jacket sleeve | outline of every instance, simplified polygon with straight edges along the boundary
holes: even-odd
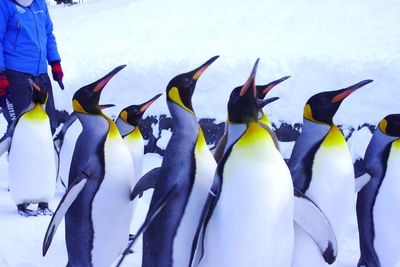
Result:
[[[45,5],[46,19],[46,23],[47,43],[47,59],[49,63],[53,61],[60,61],[60,56],[57,49],[57,45],[55,37],[53,33],[53,24],[48,10],[47,5]]]
[[[6,31],[7,25],[8,16],[9,12],[6,5],[5,5],[4,1],[0,1],[0,69],[5,69],[4,50],[4,49],[3,45]]]

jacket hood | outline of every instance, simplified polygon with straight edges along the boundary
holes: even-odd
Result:
[[[24,7],[26,7],[30,6],[33,1],[34,0],[15,0],[18,4]]]

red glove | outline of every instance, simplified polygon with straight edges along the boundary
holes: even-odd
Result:
[[[56,61],[51,63],[52,73],[53,79],[58,82],[59,85],[61,89],[64,89],[64,86],[62,80],[64,75],[62,69],[61,65],[59,61]]]
[[[9,83],[5,74],[4,73],[3,71],[1,74],[0,72],[0,97],[5,95],[6,93],[7,88],[9,87]]]

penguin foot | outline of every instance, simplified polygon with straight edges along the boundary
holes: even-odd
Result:
[[[42,202],[38,204],[38,208],[36,212],[37,215],[51,216],[53,215],[53,211],[50,210],[48,206],[48,203],[47,203]]]
[[[39,215],[47,216],[51,216],[53,215],[53,211],[48,208],[44,209],[39,209],[41,208],[37,209],[36,214]]]
[[[18,206],[17,204],[18,213],[22,216],[26,217],[37,216],[36,212],[27,208],[29,204],[19,204]]]

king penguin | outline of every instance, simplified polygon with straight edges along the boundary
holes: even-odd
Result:
[[[43,256],[47,252],[59,223],[65,215],[66,244],[68,256],[68,266],[110,266],[122,252],[127,244],[132,213],[130,195],[134,185],[134,168],[129,150],[122,138],[115,123],[102,112],[98,104],[101,92],[112,77],[126,66],[122,65],[116,68],[105,76],[97,81],[81,88],[73,96],[73,108],[82,125],[82,131],[77,140],[72,160],[69,178],[69,186],[49,224],[43,243]]]
[[[75,147],[75,145],[80,133],[82,132],[82,125],[78,119],[76,112],[74,110],[68,117],[61,129],[54,138],[54,143],[56,147],[58,155],[59,162],[58,163],[58,173],[57,175],[59,183],[65,188],[68,188],[68,184],[69,174],[72,158]],[[103,110],[104,109],[115,106],[112,104],[108,104],[106,105],[100,105],[99,108]]]
[[[265,85],[257,85],[256,88],[257,96],[258,114],[259,122],[268,127],[264,127],[269,130],[278,149],[279,149],[279,145],[277,137],[275,133],[272,129],[272,125],[268,117],[264,111],[263,112],[263,107],[279,99],[278,97],[274,97],[265,99],[266,95],[277,85],[282,82],[290,78],[290,76],[286,76],[271,82]],[[218,142],[213,152],[214,157],[218,163],[220,159],[221,159],[226,145],[228,133],[227,130],[227,121],[225,124],[225,130],[223,135]]]
[[[120,113],[116,120],[116,124],[120,132],[130,151],[135,168],[135,179],[139,179],[142,175],[143,166],[144,146],[144,140],[141,131],[139,127],[139,123],[144,113],[162,94],[158,94],[146,102],[138,105],[131,105],[123,109]]]
[[[148,188],[154,188],[149,210],[147,214],[146,220],[152,219],[143,233],[143,248],[142,267],[156,267],[189,266],[190,259],[194,237],[204,204],[207,198],[208,191],[211,186],[216,166],[216,162],[207,146],[203,132],[199,124],[192,105],[192,97],[197,81],[202,74],[219,56],[214,56],[195,70],[175,76],[169,83],[166,90],[168,108],[174,123],[172,135],[166,148],[161,167],[153,169],[143,176],[136,185],[132,193],[131,200]]]
[[[284,267],[290,266],[293,243],[293,187],[289,171],[269,132],[258,123],[258,110],[254,80],[258,63],[257,59],[249,78],[244,85],[233,90],[228,103],[228,137],[224,155],[218,164],[210,194],[204,209],[201,224],[198,229],[199,243],[193,262],[195,267],[200,259],[199,266],[204,267],[237,266],[241,267],[276,266]]]
[[[364,160],[365,171],[371,177],[369,181],[358,194],[357,203],[357,214],[360,242],[361,256],[358,265],[360,267],[374,267],[399,266],[400,262],[400,230],[398,218],[400,207],[400,197],[399,193],[400,183],[400,114],[390,114],[381,120],[373,135],[365,153]]]
[[[12,125],[12,139],[9,152],[9,164],[8,168],[9,178],[9,186],[12,197],[17,206],[19,214],[24,216],[51,215],[52,213],[48,207],[48,203],[53,197],[55,192],[56,178],[57,173],[56,154],[54,148],[49,120],[44,108],[48,95],[46,88],[41,88],[31,80],[32,90],[32,102]],[[38,203],[38,211],[33,211],[27,208],[29,204]]]
[[[313,95],[307,102],[304,108],[304,117],[302,131],[295,144],[288,164],[292,175],[294,186],[317,204],[330,221],[337,238],[339,258],[344,239],[344,232],[352,215],[355,215],[355,179],[351,156],[345,138],[333,121],[333,117],[344,99],[356,90],[373,81],[365,80],[341,90],[323,92]],[[310,237],[303,231],[295,227],[295,242],[293,262],[293,266],[327,266]]]

